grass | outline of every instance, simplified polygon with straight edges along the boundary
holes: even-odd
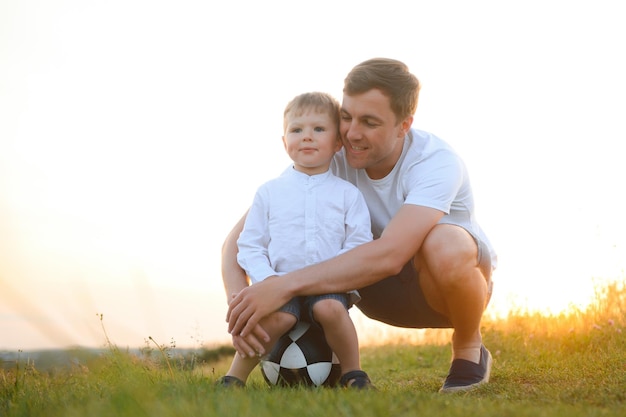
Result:
[[[376,392],[356,392],[338,389],[268,388],[258,370],[254,372],[245,390],[227,390],[215,388],[214,383],[229,366],[232,348],[222,347],[184,356],[175,354],[175,350],[152,341],[138,354],[120,350],[107,339],[108,347],[103,353],[84,355],[70,366],[41,370],[28,360],[18,360],[0,372],[0,416],[134,416],[247,416],[270,417],[287,415],[310,416],[405,416],[428,415],[464,416],[626,416],[626,290],[623,284],[616,283],[600,289],[595,303],[584,310],[573,310],[549,317],[522,311],[513,312],[508,317],[486,320],[483,330],[485,342],[495,358],[491,382],[478,390],[467,394],[443,395],[437,393],[448,367],[450,348],[437,343],[420,345],[400,344],[363,347],[362,362],[378,388]]]

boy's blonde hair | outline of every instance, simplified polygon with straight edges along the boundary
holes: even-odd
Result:
[[[417,107],[420,85],[419,80],[411,73],[406,65],[400,61],[386,58],[373,58],[359,64],[352,69],[345,79],[343,93],[349,96],[365,93],[372,89],[379,89],[385,96],[389,97],[391,109],[395,114],[397,123],[409,117],[414,115]]]
[[[289,116],[298,117],[311,109],[317,113],[328,114],[339,130],[340,112],[340,105],[338,101],[329,94],[321,92],[307,92],[299,95],[292,99],[287,105],[284,111],[284,125],[283,129],[286,130]]]

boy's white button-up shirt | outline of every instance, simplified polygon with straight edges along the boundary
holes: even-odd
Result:
[[[368,208],[362,195],[354,185],[333,175],[330,171],[321,174],[309,176],[290,167],[282,175],[263,184],[256,192],[253,203],[248,213],[243,230],[238,240],[238,262],[248,275],[253,283],[259,282],[272,275],[281,275],[326,260],[353,248],[372,239],[371,224]]]

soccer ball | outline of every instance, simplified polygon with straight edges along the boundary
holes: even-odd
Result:
[[[261,371],[266,382],[272,386],[293,386],[297,385],[312,386],[335,386],[341,374],[341,369],[337,359],[326,342],[323,332],[319,327],[313,326],[306,322],[298,322],[292,330],[280,338],[268,356],[261,361]]]

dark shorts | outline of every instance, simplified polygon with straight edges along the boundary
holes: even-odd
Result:
[[[339,301],[347,310],[349,307],[349,294],[339,293],[337,294],[327,294],[312,296],[302,296],[293,298],[278,311],[282,311],[294,315],[298,321],[305,321],[311,323],[316,323],[313,317],[313,305],[320,300],[329,299],[333,299]]]
[[[374,284],[358,290],[362,298],[356,305],[367,317],[398,327],[417,328],[451,328],[452,324],[448,318],[434,310],[428,305],[419,283],[418,275],[412,262],[408,262],[398,275],[386,278]],[[490,298],[492,286],[491,275],[492,269],[490,251],[483,242],[477,241],[478,247],[478,264],[488,283],[489,293]]]

